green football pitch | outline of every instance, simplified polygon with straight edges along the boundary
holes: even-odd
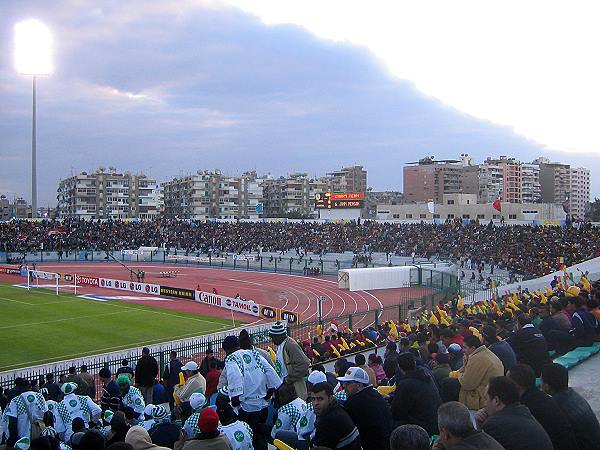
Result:
[[[168,310],[131,303],[111,301],[102,302],[80,298],[70,294],[62,293],[58,296],[50,289],[25,289],[6,284],[0,284],[0,372],[30,366],[82,356],[90,355],[222,331],[232,328],[231,321],[194,314]]]

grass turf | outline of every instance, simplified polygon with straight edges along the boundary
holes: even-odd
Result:
[[[151,307],[132,303],[114,301],[102,302],[80,298],[63,292],[57,297],[53,291],[46,289],[26,289],[0,283],[0,371],[4,371],[82,356],[92,355],[116,350],[223,331],[231,327],[231,322],[227,320]]]

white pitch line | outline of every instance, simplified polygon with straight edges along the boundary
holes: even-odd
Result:
[[[55,323],[81,319],[86,318],[93,318],[112,315],[119,314],[121,312],[113,312],[109,313],[99,314],[79,316],[67,318],[59,319],[48,321],[37,322],[20,324],[5,326],[0,327],[0,329],[9,329],[23,327],[27,327],[31,326]]]
[[[0,300],[4,300],[13,302],[27,305],[32,306],[37,306],[37,304],[33,303],[31,303],[20,301],[17,300],[4,297],[0,297]]]
[[[153,339],[137,342],[129,343],[123,346],[115,346],[96,349],[81,353],[69,354],[57,356],[50,359],[34,360],[27,363],[29,365],[34,365],[37,363],[50,363],[56,361],[60,361],[74,357],[79,358],[89,357],[99,353],[103,353],[107,351],[125,349],[130,346],[134,347],[140,345],[151,345],[154,343],[159,343],[194,337],[198,334],[184,334],[186,335],[173,336],[162,338],[151,340]],[[23,366],[20,364],[13,364],[6,366],[0,367],[0,372]],[[206,330],[207,335],[211,333],[221,331],[218,329]],[[258,323],[259,321],[254,322]]]

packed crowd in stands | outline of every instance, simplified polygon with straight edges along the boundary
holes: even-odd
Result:
[[[101,387],[98,396],[94,378],[83,365],[77,374],[74,367],[57,381],[49,374],[44,385],[20,378],[0,398],[2,413],[1,432],[8,448],[40,450],[136,450],[267,449],[270,443],[281,449],[400,450],[443,449],[541,449],[590,450],[600,448],[600,423],[585,398],[569,387],[568,369],[550,358],[580,347],[593,347],[600,339],[600,283],[582,277],[577,285],[566,276],[541,291],[522,291],[476,304],[465,304],[459,296],[428,311],[423,307],[410,311],[404,323],[391,321],[361,330],[351,330],[332,322],[327,330],[318,326],[312,343],[294,341],[283,322],[274,322],[269,329],[269,348],[257,348],[246,330],[222,340],[223,362],[209,350],[200,363],[190,360],[183,364],[174,351],[163,370],[145,347],[134,369],[126,360],[114,375],[106,366],[98,374]],[[334,357],[334,372],[327,372],[321,362]],[[383,358],[368,348],[385,342]]]
[[[600,255],[600,229],[587,224],[578,227],[520,226],[495,227],[491,224],[479,224],[476,220],[465,226],[461,221],[435,225],[429,224],[391,224],[368,221],[344,224],[243,222],[235,223],[200,222],[164,219],[151,222],[91,221],[66,219],[62,221],[13,221],[0,224],[0,249],[12,252],[36,251],[40,250],[66,252],[82,249],[91,250],[117,250],[144,246],[182,249],[188,252],[228,252],[237,253],[262,251],[283,252],[295,249],[300,254],[311,252],[322,256],[328,253],[350,251],[362,255],[375,252],[404,256],[466,258],[477,264],[486,263],[516,273],[532,277],[556,271],[563,262],[569,266]]]

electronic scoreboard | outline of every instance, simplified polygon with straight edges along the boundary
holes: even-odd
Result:
[[[315,194],[315,207],[318,209],[325,209],[362,208],[364,201],[364,193],[332,193],[328,192],[326,193],[321,193]]]

